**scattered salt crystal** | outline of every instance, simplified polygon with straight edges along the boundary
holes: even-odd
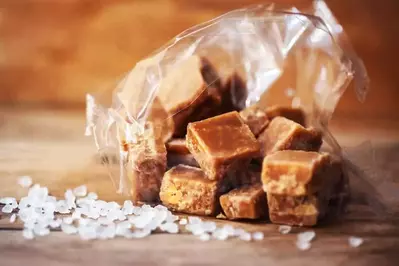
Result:
[[[139,228],[141,229],[147,226],[151,221],[154,218],[155,214],[154,212],[145,212],[139,216],[134,217],[130,217],[129,221],[137,228]]]
[[[64,223],[61,224],[61,229],[64,233],[69,234],[76,234],[78,231],[78,229],[74,226],[70,224]]]
[[[234,236],[235,234],[235,230],[233,226],[229,225],[225,225],[221,228],[230,236]]]
[[[134,208],[133,206],[132,214],[136,215],[140,215],[142,211],[143,210],[139,207],[135,206]]]
[[[198,217],[188,217],[188,220],[189,224],[193,224],[200,223],[203,221]]]
[[[56,208],[55,210],[60,213],[63,214],[65,214],[70,213],[69,209],[65,200],[59,200],[59,202],[58,200],[56,204]]]
[[[238,228],[234,230],[233,236],[240,236],[247,233],[246,232],[246,231],[241,228]]]
[[[2,208],[2,212],[5,213],[12,213],[13,209],[11,206],[12,205],[6,205]]]
[[[311,243],[307,241],[299,241],[299,239],[296,243],[296,245],[298,249],[303,251],[308,250],[311,248]]]
[[[9,221],[10,223],[14,223],[16,220],[16,214],[12,214]]]
[[[257,241],[263,240],[264,239],[264,235],[263,232],[255,232],[252,234],[252,238]]]
[[[76,208],[76,204],[75,203],[76,197],[72,191],[73,190],[68,189],[65,193],[64,195],[66,204],[68,208],[69,209]]]
[[[250,233],[247,232],[242,234],[239,236],[239,239],[246,241],[251,241],[252,237]]]
[[[107,205],[108,209],[111,210],[116,209],[120,209],[121,207],[118,203],[113,201],[114,202],[108,202]]]
[[[281,234],[287,234],[291,231],[292,227],[287,225],[280,225],[278,229]]]
[[[22,176],[18,178],[18,184],[23,187],[25,188],[29,188],[32,184],[32,178],[29,176]]]
[[[212,234],[213,238],[217,239],[218,240],[222,240],[222,241],[227,239],[229,236],[228,232],[226,230],[220,229],[215,230]]]
[[[178,230],[178,225],[172,222],[168,222],[166,223],[161,225],[160,228],[163,231],[165,231],[169,233],[174,233],[172,234],[178,233],[179,229]]]
[[[78,232],[80,236],[83,240],[91,240],[96,238],[97,236],[95,227],[90,226],[86,225],[87,226],[79,226],[78,231]]]
[[[38,224],[34,226],[33,230],[34,234],[40,236],[44,236],[50,234],[50,232],[49,228],[45,227],[42,226],[44,225]]]
[[[81,212],[79,210],[75,210],[72,214],[71,218],[74,220],[79,220],[81,217]]]
[[[179,223],[181,225],[187,225],[187,221],[188,222],[186,218],[184,218],[180,220]]]
[[[297,236],[298,241],[301,242],[309,242],[313,240],[315,238],[316,234],[314,231],[304,231],[306,232],[299,233]]]
[[[134,207],[132,202],[129,200],[125,200],[123,206],[122,210],[124,215],[131,215],[133,212],[133,207]]]
[[[158,205],[153,208],[161,211],[168,211],[167,207],[166,207],[162,205]]]
[[[5,198],[0,198],[0,202],[1,204],[5,204],[10,205],[16,203],[16,199],[12,197],[3,197]]]
[[[33,239],[34,237],[33,231],[30,229],[25,228],[23,231],[23,233],[22,233],[24,238],[29,239]]]
[[[216,230],[217,229],[216,224],[217,223],[212,222],[204,222],[203,224],[202,222],[202,227],[204,230],[204,231],[208,232],[212,232]]]
[[[166,221],[169,222],[174,222],[178,220],[178,216],[174,215],[170,212],[167,212],[167,214]]]
[[[85,197],[87,194],[87,189],[86,185],[82,185],[78,187],[77,186],[74,190],[73,188],[73,194],[77,197]]]
[[[63,223],[70,225],[73,223],[73,218],[69,216],[64,218],[63,219]]]
[[[92,192],[90,192],[89,194],[88,192],[87,199],[96,200],[98,199],[98,195],[96,193]]]
[[[51,221],[53,222],[50,222],[49,226],[52,228],[56,228],[60,227],[60,226],[62,222],[63,221],[59,218],[56,218],[58,219]]]
[[[210,239],[210,235],[207,233],[203,233],[205,234],[201,234],[199,237],[200,240],[203,241],[209,241]]]
[[[349,236],[348,242],[350,246],[356,248],[363,244],[364,240],[362,238],[358,237],[351,236],[350,238]]]
[[[136,231],[132,232],[131,237],[136,238],[143,238],[151,234],[151,231],[149,230],[143,229],[145,230],[134,230]]]

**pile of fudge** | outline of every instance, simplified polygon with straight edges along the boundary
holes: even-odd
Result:
[[[348,197],[348,183],[342,170],[341,160],[326,152],[319,152],[323,142],[321,132],[311,127],[306,127],[306,116],[300,108],[277,106],[262,106],[257,104],[244,108],[238,104],[244,102],[248,91],[242,78],[236,71],[226,78],[220,77],[216,69],[207,58],[199,56],[191,56],[175,67],[161,81],[158,92],[150,108],[144,132],[135,137],[135,141],[124,142],[123,146],[128,153],[127,175],[131,184],[131,192],[134,202],[151,203],[160,202],[172,211],[197,215],[222,217],[233,220],[238,219],[251,220],[264,219],[279,224],[303,226],[313,226],[326,217],[342,208]]]

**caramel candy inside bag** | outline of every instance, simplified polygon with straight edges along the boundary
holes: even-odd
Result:
[[[159,201],[159,192],[163,176],[166,170],[167,160],[166,155],[167,157],[166,149],[162,139],[156,138],[152,127],[150,126],[143,135],[138,139],[136,143],[127,145],[129,150],[127,175],[132,185],[132,200],[135,202],[155,202]]]
[[[167,155],[167,163],[168,169],[181,164],[189,166],[198,167],[199,167],[198,163],[197,162],[192,154],[182,154],[170,152],[168,152]]]
[[[207,176],[211,180],[218,180],[223,178],[228,172],[232,173],[240,169],[244,169],[249,163],[252,158],[259,156],[259,144],[247,125],[244,124],[237,112],[232,112],[189,124],[186,139],[188,149],[193,155]]]
[[[219,193],[219,182],[215,180],[209,180],[201,169],[183,165],[179,165],[174,167],[165,173],[162,183],[160,194],[160,199],[165,206],[175,211],[199,215],[215,215],[220,209],[218,199]]]
[[[240,112],[240,115],[245,123],[249,126],[250,129],[255,136],[256,137],[266,128],[269,123],[269,119],[265,111],[261,108],[256,105],[254,105],[245,109]]]
[[[262,188],[261,183],[256,185],[249,186],[245,186],[233,190],[228,193],[221,196],[220,201],[221,206],[225,215],[229,219],[257,219],[266,216],[267,212],[267,208],[266,195]]]
[[[165,144],[171,138],[174,132],[174,123],[173,119],[168,113],[163,106],[158,97],[155,97],[153,102],[151,106],[150,112],[147,119],[152,124],[154,128],[155,138],[161,138]]]
[[[259,135],[258,140],[261,146],[261,152],[263,156],[265,156],[274,152],[282,150],[294,150],[317,151],[319,150],[322,144],[322,134],[318,131],[312,128],[305,128],[299,124],[283,117],[275,117],[270,123],[266,129]]]
[[[220,86],[220,80],[210,63],[205,58],[193,55],[172,69],[162,81],[157,95],[164,106],[169,115],[173,116],[175,127],[174,136],[184,136],[188,122],[190,122],[190,117],[196,114],[201,109],[200,106],[206,102],[208,106],[215,108],[216,105],[221,103]],[[207,116],[206,112],[200,116]]]
[[[274,106],[269,107],[265,110],[267,117],[271,120],[279,116],[284,117],[297,123],[303,126],[307,125],[306,124],[305,114],[303,110],[301,108],[297,108],[278,105],[274,105]]]
[[[183,138],[173,138],[175,139],[171,139],[167,144],[166,142],[166,148],[168,152],[179,154],[190,154],[190,153],[186,145],[186,140]]]

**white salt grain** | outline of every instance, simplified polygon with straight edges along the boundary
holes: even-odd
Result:
[[[216,230],[212,233],[212,237],[218,240],[222,240],[223,241],[227,239],[228,239],[229,235],[228,232],[222,229],[218,229]]]
[[[24,229],[22,235],[23,233],[23,237],[27,239],[33,239],[34,237],[33,231],[30,229]]]
[[[246,232],[246,233],[240,235],[239,238],[240,239],[244,241],[251,241],[252,237],[250,233]]]
[[[252,234],[252,238],[257,241],[263,240],[264,239],[264,235],[263,232],[255,232]]]
[[[54,229],[55,228],[61,227],[60,226],[62,222],[63,221],[59,218],[57,218],[57,219],[50,222],[49,226]]]
[[[132,232],[131,237],[136,238],[143,238],[149,235],[150,235],[151,231],[149,230],[134,230],[136,231]]]
[[[306,232],[299,233],[297,236],[298,241],[301,242],[309,242],[313,240],[315,238],[316,234],[314,231],[304,231]]]
[[[29,176],[22,176],[18,178],[18,184],[23,187],[25,188],[29,188],[32,184],[32,178]]]
[[[6,205],[2,208],[2,212],[5,213],[12,213],[13,209],[11,206],[12,205]]]
[[[73,218],[69,216],[64,218],[63,219],[63,223],[70,225],[73,223]]]
[[[299,239],[296,243],[296,245],[298,249],[303,251],[308,250],[311,248],[311,243],[307,241],[299,241]]]
[[[281,234],[287,234],[291,231],[292,227],[287,225],[280,225],[278,229]]]
[[[161,225],[160,228],[163,231],[167,231],[165,232],[171,233],[173,234],[178,233],[178,225],[174,223],[170,222],[168,222],[166,223]]]
[[[349,236],[348,242],[350,246],[356,248],[363,244],[364,240],[362,238],[358,237],[351,236],[350,238]]]
[[[184,218],[180,220],[179,223],[181,225],[187,225],[187,221],[188,222],[186,218]]]
[[[200,223],[203,221],[198,217],[188,217],[188,220],[189,224],[195,224]]]
[[[50,232],[49,228],[45,227],[41,226],[43,225],[38,224],[34,226],[33,230],[34,234],[40,236],[44,236],[50,234]]]
[[[72,190],[68,189],[65,193],[64,195],[66,204],[69,210],[70,209],[76,208],[76,204],[75,203],[76,197],[73,193]]]
[[[209,234],[205,233],[203,235],[202,233],[199,237],[200,240],[203,241],[209,241],[210,239],[211,238]]]
[[[88,192],[87,198],[93,200],[97,200],[98,199],[98,195],[96,193],[92,192],[90,192],[89,194]]]
[[[73,194],[77,197],[85,197],[87,194],[87,189],[86,185],[82,185],[78,187],[77,186],[74,190],[73,188]]]
[[[9,205],[14,204],[16,203],[16,199],[12,197],[3,197],[5,198],[0,198],[0,203],[3,204]]]
[[[206,232],[212,232],[216,230],[217,229],[216,224],[217,223],[211,222],[203,222],[202,225],[203,230]]]
[[[12,214],[9,221],[10,223],[14,223],[16,220],[16,214]]]
[[[129,200],[125,200],[123,206],[122,210],[124,215],[131,215],[133,212],[133,207],[134,207],[132,202]]]
[[[61,230],[65,233],[70,235],[72,234],[76,234],[78,231],[78,229],[74,226],[66,223],[62,223],[61,226]]]

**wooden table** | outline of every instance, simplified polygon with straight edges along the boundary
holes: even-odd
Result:
[[[106,241],[82,241],[76,236],[69,236],[59,232],[53,232],[48,236],[26,241],[21,235],[21,224],[8,224],[9,215],[0,216],[0,265],[129,265],[199,265],[203,264],[260,265],[399,265],[399,212],[393,212],[390,217],[381,217],[372,213],[368,207],[353,204],[346,218],[340,222],[315,228],[317,236],[310,251],[299,251],[295,246],[296,233],[305,229],[294,229],[291,235],[279,235],[276,225],[261,223],[256,224],[232,223],[249,231],[263,231],[266,238],[262,241],[249,243],[237,240],[201,242],[193,236],[188,234],[173,235],[167,234],[154,234],[147,238],[138,240],[115,239]],[[7,196],[21,197],[26,194],[27,190],[17,186],[17,177],[23,175],[31,175],[35,183],[47,186],[52,194],[62,197],[65,190],[86,183],[89,190],[97,192],[102,199],[122,201],[126,198],[115,193],[112,183],[103,167],[98,163],[98,159],[92,139],[84,137],[84,116],[83,111],[3,109],[0,112],[0,197]],[[393,211],[397,205],[398,177],[394,175],[399,173],[399,124],[385,121],[355,121],[338,119],[332,122],[332,130],[344,146],[355,146],[363,140],[372,139],[375,144],[372,149],[365,149],[371,145],[365,144],[360,148],[353,148],[347,151],[359,162],[369,162],[373,157],[371,168],[376,170],[386,182],[379,186]],[[364,244],[358,248],[351,248],[348,244],[348,236],[358,236],[365,239]]]

